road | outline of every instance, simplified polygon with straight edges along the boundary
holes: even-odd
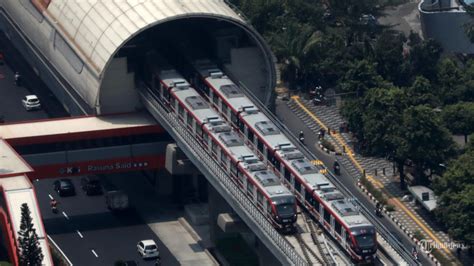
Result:
[[[335,157],[326,153],[317,147],[317,135],[308,128],[287,106],[285,101],[277,100],[276,109],[276,113],[281,122],[286,125],[296,137],[300,130],[303,130],[308,149],[326,165],[331,171],[335,158]],[[366,195],[359,190],[356,184],[357,176],[350,176],[348,172],[343,168],[341,168],[341,175],[337,177],[347,189],[358,199],[359,203],[366,207],[369,211],[375,208],[373,203],[368,199]],[[411,247],[415,245],[408,236],[403,232],[390,220],[383,217],[379,219],[384,226],[400,241],[405,249],[411,250]],[[424,265],[428,265],[432,262],[424,257],[420,256],[421,262]]]
[[[70,197],[59,197],[52,189],[53,179],[37,181],[34,184],[44,223],[47,232],[65,253],[74,265],[111,265],[119,259],[128,260],[136,260],[142,265],[154,265],[153,261],[145,261],[141,259],[136,249],[136,243],[141,240],[148,239],[154,239],[162,256],[162,265],[179,265],[178,261],[172,255],[168,249],[134,210],[130,212],[121,214],[114,214],[107,209],[104,196],[87,196],[80,188],[79,177],[72,178],[78,195]],[[49,208],[50,195],[59,201],[59,213],[53,214]],[[130,171],[129,175],[139,182],[147,182],[143,180],[137,180],[137,174]]]

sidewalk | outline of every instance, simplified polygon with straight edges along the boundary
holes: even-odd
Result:
[[[347,171],[356,179],[362,176],[364,172],[368,181],[382,192],[388,200],[388,203],[394,206],[396,210],[387,213],[398,226],[413,239],[420,237],[427,240],[431,240],[439,244],[451,242],[451,240],[446,233],[441,230],[433,221],[426,212],[410,202],[402,202],[401,198],[407,193],[400,190],[399,179],[394,171],[392,163],[384,159],[369,157],[364,157],[355,153],[352,145],[351,138],[349,133],[340,133],[335,131],[329,136],[324,136],[331,138],[331,143],[336,144],[338,148],[346,152],[342,155],[338,156],[338,160]],[[340,115],[336,106],[315,106],[310,101],[302,99],[298,96],[293,96],[288,103],[289,108],[295,112],[314,132],[318,132],[320,128],[335,130],[339,131],[339,127],[344,120]],[[452,251],[444,247],[438,251],[447,259],[442,261],[443,265],[450,261],[459,264]],[[434,260],[433,255],[429,256]],[[418,242],[419,239],[413,241]]]

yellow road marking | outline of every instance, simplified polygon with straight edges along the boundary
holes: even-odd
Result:
[[[321,174],[325,174],[329,171],[326,169],[320,169],[319,173],[320,172]]]
[[[320,160],[313,160],[310,162],[314,165],[323,165],[323,162]]]
[[[426,233],[435,241],[438,243],[447,254],[452,255],[451,251],[445,247],[447,245],[443,245],[436,235],[433,234],[431,230],[424,225],[409,209],[388,191],[384,187],[383,183],[378,180],[374,179],[373,176],[367,175],[367,179],[377,187],[379,187],[384,193],[388,195],[390,199],[418,224],[423,230]],[[338,133],[331,133],[331,136],[334,136],[341,146],[345,146],[347,154],[351,160],[362,173],[364,170],[358,161],[355,159],[354,154],[350,147],[349,147]],[[321,128],[328,130],[328,127],[317,117],[302,104],[299,96],[292,96],[291,98],[297,103],[300,108],[304,111],[315,121],[319,124]]]

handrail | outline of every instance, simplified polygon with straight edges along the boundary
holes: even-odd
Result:
[[[143,102],[149,111],[172,136],[186,155],[207,178],[210,182],[230,203],[234,203],[234,209],[256,234],[267,239],[262,239],[263,242],[274,246],[270,249],[277,258],[280,258],[283,263],[295,265],[309,265],[297,252],[286,239],[282,237],[247,197],[237,186],[232,180],[230,176],[222,170],[221,166],[204,150],[197,139],[179,121],[174,115],[166,110],[161,102],[153,91],[141,84],[138,89]],[[278,247],[278,250],[273,249]]]

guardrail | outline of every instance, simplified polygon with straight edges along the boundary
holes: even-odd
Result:
[[[186,155],[202,173],[206,176],[208,180],[227,201],[254,232],[277,258],[284,264],[293,265],[309,265],[287,241],[275,229],[232,180],[222,169],[218,163],[206,152],[202,148],[198,141],[179,121],[174,114],[168,112],[153,91],[144,85],[140,85],[138,89],[140,95],[143,103],[147,108],[149,112],[153,115],[175,140]]]

